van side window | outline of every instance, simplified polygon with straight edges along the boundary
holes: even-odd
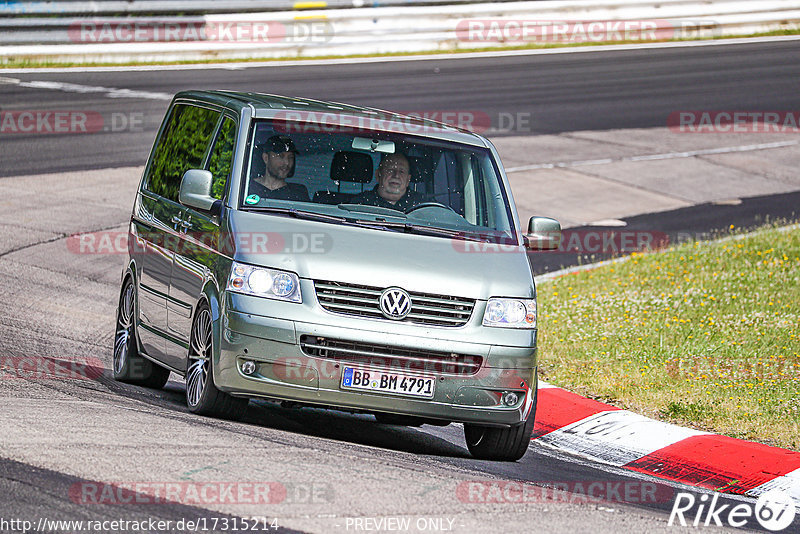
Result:
[[[221,201],[225,193],[227,183],[230,177],[233,160],[234,146],[236,135],[236,123],[231,118],[225,117],[221,126],[210,154],[209,169],[213,177],[211,192],[211,196]]]
[[[219,117],[219,112],[187,104],[179,104],[174,106],[158,144],[154,151],[152,162],[145,183],[148,190],[170,200],[177,202],[181,179],[186,170],[202,168],[203,159]]]

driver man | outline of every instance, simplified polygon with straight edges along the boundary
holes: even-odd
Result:
[[[295,156],[298,152],[291,138],[284,135],[274,135],[256,147],[256,151],[262,159],[265,165],[265,171],[263,175],[256,176],[251,182],[249,192],[263,198],[294,201],[309,202],[309,194],[305,185],[293,183],[287,183],[286,179],[293,176],[295,168]]]
[[[350,202],[358,204],[377,206],[404,211],[422,202],[422,196],[414,191],[407,189],[411,179],[409,160],[404,154],[398,152],[385,156],[380,163],[376,172],[377,184],[374,189],[357,194]]]

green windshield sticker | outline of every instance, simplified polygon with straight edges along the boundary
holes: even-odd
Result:
[[[254,195],[250,195],[245,199],[245,203],[250,204],[256,204],[260,201],[260,197],[258,195],[252,194]]]

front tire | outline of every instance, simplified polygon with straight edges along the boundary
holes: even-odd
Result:
[[[195,414],[221,418],[237,420],[244,416],[248,403],[248,399],[237,398],[219,390],[214,386],[212,357],[213,353],[213,325],[211,311],[207,303],[203,302],[199,306],[192,325],[186,380],[186,399],[189,410]]]
[[[159,389],[165,385],[170,375],[170,371],[139,355],[136,331],[136,298],[135,285],[129,276],[123,285],[118,306],[112,367],[114,380],[150,388]]]
[[[468,424],[464,425],[465,438],[469,450],[474,457],[479,459],[505,461],[516,461],[523,457],[530,443],[535,420],[537,397],[538,390],[534,395],[533,404],[528,418],[523,422],[508,428],[497,428]]]

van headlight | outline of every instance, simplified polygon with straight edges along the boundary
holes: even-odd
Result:
[[[282,300],[298,303],[302,302],[299,280],[296,274],[288,272],[251,266],[234,262],[232,266],[227,285],[227,290],[260,297]]]
[[[535,299],[490,298],[487,303],[482,326],[513,328],[536,328],[537,322],[537,307]]]

